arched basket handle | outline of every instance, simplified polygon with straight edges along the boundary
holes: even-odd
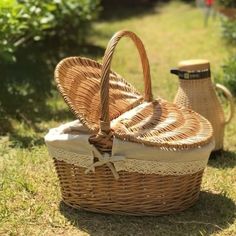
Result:
[[[234,106],[233,97],[231,93],[226,87],[221,84],[217,83],[215,86],[217,90],[220,90],[229,102],[230,106],[230,111],[228,116],[226,120],[225,119],[225,124],[228,124],[231,120],[233,118],[234,112]]]
[[[100,95],[101,103],[101,108],[100,129],[98,134],[90,137],[90,143],[95,144],[100,151],[110,151],[112,146],[112,134],[110,126],[109,107],[109,77],[111,64],[114,52],[116,47],[118,43],[122,37],[127,37],[132,39],[138,50],[142,65],[144,82],[144,97],[145,101],[150,102],[153,100],[151,85],[151,80],[149,63],[145,49],[143,44],[139,37],[134,33],[130,31],[123,30],[118,32],[112,37],[107,46],[103,59],[101,77]]]
[[[111,64],[115,48],[119,41],[123,37],[129,37],[135,44],[138,50],[141,59],[143,72],[144,82],[144,99],[148,102],[152,101],[153,97],[152,98],[151,81],[150,70],[149,63],[145,49],[143,44],[139,37],[134,33],[130,31],[119,31],[112,37],[107,46],[103,59],[103,63],[101,78],[101,88],[100,92],[101,102],[101,113],[100,130],[103,132],[109,132],[110,128],[109,105],[109,77]]]

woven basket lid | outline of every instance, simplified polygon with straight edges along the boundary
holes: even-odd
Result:
[[[96,134],[89,141],[94,144],[102,151],[108,151],[111,149],[113,136],[123,140],[154,146],[165,149],[186,149],[201,146],[212,142],[212,128],[209,122],[203,117],[191,110],[168,102],[160,98],[153,101],[151,89],[151,81],[149,65],[145,49],[140,39],[133,33],[129,31],[121,31],[114,35],[107,47],[102,65],[93,60],[77,57],[68,58],[61,61],[58,65],[55,72],[55,77],[57,85],[65,100],[75,114],[88,129]],[[115,47],[119,40],[124,36],[131,38],[137,47],[141,58],[144,78],[144,97],[132,86],[128,83],[118,74],[110,70],[111,62]]]
[[[55,79],[59,90],[65,101],[76,116],[90,131],[95,132],[99,131],[99,123],[101,115],[100,100],[100,86],[102,65],[95,61],[86,58],[76,57],[71,57],[63,60],[59,63],[55,71]],[[139,92],[137,92],[135,88],[124,80],[119,74],[111,71],[110,73],[109,88],[109,98],[110,102],[109,106],[110,116],[111,120],[115,118],[139,104],[140,104],[143,99]]]
[[[111,126],[115,131],[115,136],[121,139],[157,147],[165,149],[186,149],[206,145],[212,140],[212,127],[208,121],[197,113],[189,109],[181,107],[160,98],[148,103],[146,102],[125,113],[113,121]]]

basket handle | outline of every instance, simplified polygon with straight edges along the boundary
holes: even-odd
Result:
[[[110,129],[109,105],[109,77],[111,64],[115,48],[119,41],[123,37],[127,37],[132,39],[138,50],[142,65],[144,80],[144,97],[145,101],[150,102],[152,101],[153,97],[152,98],[151,79],[150,72],[149,63],[145,49],[143,44],[139,37],[134,33],[130,31],[123,30],[116,33],[111,39],[108,44],[103,58],[103,62],[101,78],[101,90],[100,88],[101,107],[100,131],[101,132],[109,133]]]
[[[234,110],[234,106],[233,97],[231,93],[226,87],[221,84],[217,83],[215,86],[217,90],[219,90],[223,92],[223,94],[229,102],[230,104],[230,111],[228,117],[225,121],[225,124],[228,124],[231,120],[233,118]]]

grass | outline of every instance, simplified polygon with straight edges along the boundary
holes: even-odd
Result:
[[[179,214],[161,217],[128,217],[97,214],[74,210],[64,205],[61,201],[59,187],[53,164],[43,143],[43,136],[49,128],[73,118],[51,82],[54,67],[61,57],[81,54],[101,60],[102,54],[107,42],[115,31],[125,28],[135,31],[142,39],[146,47],[150,62],[154,96],[162,96],[168,100],[173,100],[178,84],[177,79],[169,73],[169,69],[176,66],[179,60],[191,58],[208,58],[211,62],[214,76],[219,82],[222,78],[221,65],[228,56],[234,49],[225,45],[220,37],[219,19],[211,20],[208,27],[204,28],[202,12],[187,4],[180,2],[172,2],[162,6],[146,7],[135,7],[113,10],[104,14],[102,20],[95,24],[93,32],[88,40],[91,44],[79,49],[76,44],[69,47],[62,46],[56,42],[48,42],[46,49],[44,45],[38,44],[18,52],[18,64],[0,64],[3,77],[17,85],[13,88],[11,84],[1,82],[0,95],[2,117],[0,130],[3,135],[0,140],[0,235],[182,235],[236,235],[235,207],[236,197],[236,135],[235,118],[226,129],[225,140],[225,152],[210,160],[203,179],[202,190],[198,203],[193,207]],[[113,69],[121,74],[142,91],[143,85],[140,64],[136,50],[129,40],[122,40],[117,48],[113,63]],[[32,51],[37,57],[32,57]]]

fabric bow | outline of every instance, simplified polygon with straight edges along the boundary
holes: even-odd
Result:
[[[92,152],[94,157],[98,158],[98,161],[93,163],[93,164],[88,167],[85,171],[85,174],[89,173],[91,171],[95,172],[95,167],[101,166],[105,164],[109,167],[112,172],[113,175],[116,180],[119,179],[119,175],[116,170],[113,164],[115,162],[126,160],[124,156],[111,156],[107,153],[101,154],[93,144],[92,146]]]

